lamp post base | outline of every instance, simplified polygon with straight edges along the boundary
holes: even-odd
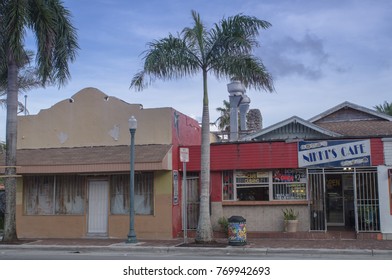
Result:
[[[136,243],[138,242],[135,234],[128,234],[128,236],[126,242],[127,243]]]

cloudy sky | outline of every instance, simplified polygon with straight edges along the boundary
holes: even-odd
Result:
[[[95,87],[111,96],[115,96],[127,102],[142,104],[144,108],[171,107],[200,120],[202,111],[202,82],[199,76],[168,82],[158,81],[140,93],[129,88],[132,77],[142,66],[142,54],[148,42],[165,37],[170,33],[175,34],[192,23],[191,10],[199,12],[206,27],[210,27],[221,19],[239,13],[258,17],[271,23],[272,27],[261,32],[259,48],[254,51],[262,60],[274,78],[275,93],[247,91],[251,101],[251,108],[261,109],[264,128],[294,115],[307,119],[342,102],[347,101],[371,108],[386,101],[391,102],[392,72],[392,0],[333,0],[323,1],[301,0],[216,0],[212,1],[156,0],[135,1],[123,0],[67,0],[63,2],[73,14],[73,22],[78,31],[80,49],[76,62],[71,65],[72,78],[64,88],[51,87],[28,92],[27,105],[30,114],[37,114],[40,109],[45,109],[87,87]],[[227,80],[217,80],[211,76],[209,81],[210,111],[211,121],[215,121],[219,116],[215,108],[223,106],[223,99],[229,100],[226,88]],[[5,139],[5,110],[1,108],[0,141]],[[28,36],[26,45],[32,50],[34,41]],[[22,94],[20,101],[25,102]]]

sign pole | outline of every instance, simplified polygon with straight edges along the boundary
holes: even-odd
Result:
[[[183,194],[182,199],[183,203],[181,204],[183,205],[182,210],[182,215],[183,219],[182,221],[183,227],[183,231],[184,243],[187,243],[187,206],[188,202],[187,187],[186,165],[187,162],[189,162],[189,149],[187,148],[180,148],[180,161],[183,162],[183,175],[182,194]]]
[[[183,219],[184,239],[184,243],[187,243],[187,203],[188,205],[187,196],[187,185],[186,166],[186,162],[183,162],[183,197],[184,195],[183,202]]]

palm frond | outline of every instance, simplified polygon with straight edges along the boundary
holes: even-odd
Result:
[[[140,91],[147,87],[150,84],[145,82],[145,76],[144,71],[139,71],[141,72],[136,73],[132,79],[131,83],[130,88],[134,88],[138,91]]]
[[[212,33],[215,43],[215,49],[212,50],[212,54],[216,53],[220,54],[227,53],[232,55],[249,54],[254,48],[259,46],[257,39],[260,29],[268,29],[271,25],[269,22],[261,20],[255,17],[247,16],[240,14],[233,16],[226,19],[222,19],[220,23],[215,25]]]
[[[187,44],[187,46],[191,51],[197,59],[202,66],[205,62],[206,52],[206,48],[208,48],[208,44],[205,40],[208,34],[205,27],[200,18],[200,15],[196,11],[192,10],[192,16],[194,23],[193,27],[185,27],[181,33],[182,37],[183,35],[184,40]]]
[[[259,58],[252,55],[236,55],[234,56],[222,56],[220,60],[216,60],[211,69],[214,73],[216,77],[220,78],[230,77],[233,79],[240,81],[248,88],[253,88],[257,90],[264,90],[272,93],[275,89],[274,88],[272,76],[268,73],[267,69]]]
[[[137,73],[133,78],[131,84],[131,88],[135,87],[138,91],[148,86],[154,80],[158,78],[164,80],[178,79],[187,76],[192,76],[200,69],[199,62],[195,56],[190,51],[186,43],[183,39],[169,35],[169,36],[160,40],[154,41],[148,44],[149,48],[148,50],[144,52],[144,65],[143,70]]]
[[[228,131],[228,130],[230,126],[230,104],[228,101],[224,100],[223,101],[224,107],[220,107],[216,108],[216,111],[220,113],[220,115],[215,122],[215,124],[217,124],[218,129],[220,129],[222,131]]]
[[[3,46],[6,58],[11,57],[19,65],[20,62],[23,61],[25,52],[23,44],[26,32],[25,30],[28,14],[28,10],[26,6],[24,1],[2,1],[4,5],[3,4],[1,15],[3,18],[3,23],[2,21],[3,28],[2,32],[3,36]]]
[[[60,1],[54,0],[45,2],[45,4],[39,5],[34,1],[31,2],[30,10],[29,25],[33,30],[37,38],[37,54],[36,58],[38,65],[39,74],[44,84],[48,81],[56,81],[62,87],[70,77],[68,62],[74,62],[78,48],[76,29],[72,25],[70,19],[70,12],[64,7]]]
[[[374,106],[374,109],[379,112],[390,115],[392,116],[392,102],[390,103],[386,101],[383,102],[385,103],[378,105]]]

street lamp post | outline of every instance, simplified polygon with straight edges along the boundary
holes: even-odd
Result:
[[[129,204],[130,208],[130,221],[128,237],[126,243],[137,243],[136,234],[134,228],[135,209],[134,206],[134,138],[137,126],[137,122],[136,117],[132,116],[129,120],[129,129],[131,137],[130,150],[130,196],[129,194],[130,200]]]

